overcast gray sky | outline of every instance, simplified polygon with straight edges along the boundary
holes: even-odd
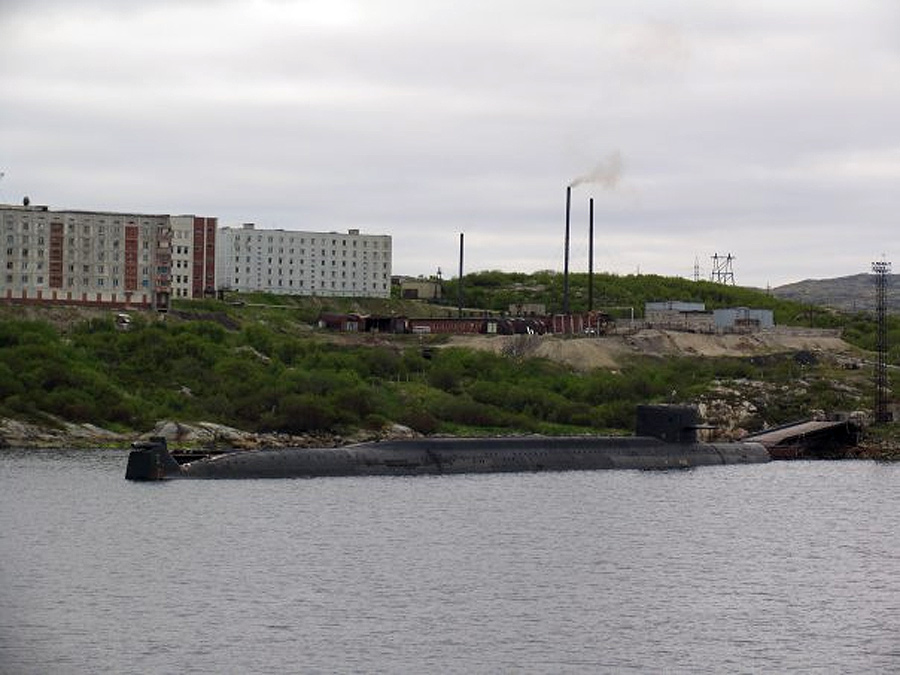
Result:
[[[458,235],[465,232],[467,272],[486,269],[528,271],[563,268],[566,184],[573,186],[571,269],[587,270],[588,198],[595,201],[595,270],[626,274],[639,272],[691,277],[698,259],[702,278],[709,278],[712,255],[732,253],[737,284],[763,286],[867,272],[873,260],[897,258],[900,166],[900,4],[895,0],[468,0],[0,0],[0,201],[18,203],[24,195],[48,207],[218,216],[221,226],[254,221],[258,227],[334,231],[353,228],[394,237],[394,273],[457,275]]]

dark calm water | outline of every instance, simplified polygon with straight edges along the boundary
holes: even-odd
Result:
[[[900,466],[861,462],[786,463],[667,472],[599,472],[405,478],[340,478],[135,484],[124,481],[124,452],[0,451],[0,672],[5,673],[735,673],[900,673]]]

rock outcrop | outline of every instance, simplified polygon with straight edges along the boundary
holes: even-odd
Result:
[[[159,421],[151,431],[143,433],[125,434],[113,432],[91,424],[75,424],[59,421],[52,425],[38,425],[10,419],[0,419],[0,447],[29,448],[71,448],[128,447],[131,442],[157,436],[165,438],[171,447],[180,448],[224,449],[241,449],[295,447],[335,447],[353,443],[373,440],[415,437],[415,431],[396,423],[379,430],[361,430],[346,436],[323,434],[293,435],[270,433],[253,433],[210,422],[185,423],[174,421]]]

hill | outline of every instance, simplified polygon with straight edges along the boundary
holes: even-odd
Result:
[[[827,279],[809,279],[773,288],[771,293],[779,298],[805,304],[832,308],[850,312],[875,312],[875,276],[871,274],[859,274],[849,276]],[[888,275],[886,293],[887,311],[900,314],[900,275]]]

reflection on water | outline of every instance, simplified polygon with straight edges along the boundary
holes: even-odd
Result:
[[[343,672],[440,673],[555,672],[896,672],[900,667],[900,533],[900,466],[860,462],[781,463],[665,472],[583,472],[403,478],[393,477],[131,483],[124,480],[125,452],[1,451],[0,456],[0,667],[1,673]]]

